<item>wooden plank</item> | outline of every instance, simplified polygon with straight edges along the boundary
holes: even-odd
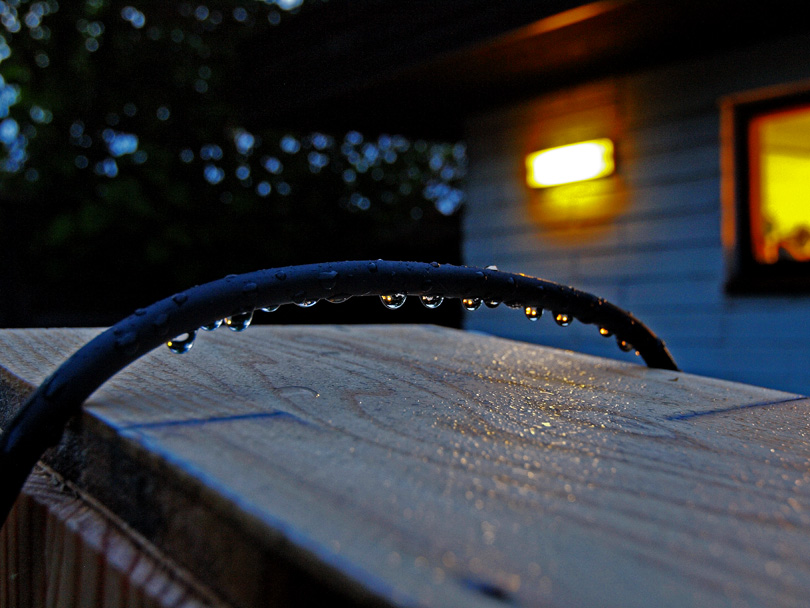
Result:
[[[96,391],[51,462],[231,601],[243,606],[264,605],[271,599],[292,604],[313,597],[397,605],[451,606],[540,605],[570,606],[803,605],[810,592],[810,423],[808,398],[446,329],[407,326],[273,327],[201,335],[191,352],[176,357],[163,348],[143,358]],[[93,333],[86,330],[7,330],[0,333],[5,373],[35,385],[70,351]],[[3,392],[18,392],[21,385],[2,382]]]
[[[68,488],[54,472],[44,467],[39,467],[30,477],[0,534],[0,604],[5,608],[83,607],[94,608],[143,605],[166,608],[184,606],[189,608],[224,607],[212,594],[119,520],[73,488]],[[148,572],[151,585],[137,578],[131,564],[138,559],[143,571]],[[129,604],[121,595],[122,590],[128,590]]]

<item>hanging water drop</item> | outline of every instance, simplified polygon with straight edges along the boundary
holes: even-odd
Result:
[[[503,303],[509,308],[514,309],[521,309],[525,307],[520,302],[514,301],[509,301],[511,302],[507,302]]]
[[[474,311],[478,309],[482,304],[482,300],[479,298],[463,298],[462,301],[462,305],[466,311]]]
[[[224,319],[225,324],[233,331],[240,332],[246,330],[251,324],[253,315],[253,311],[247,311],[249,312],[240,313]]]
[[[220,327],[224,321],[221,319],[218,320],[215,320],[214,322],[201,326],[201,329],[205,331],[213,331]]]
[[[421,302],[427,309],[434,309],[439,307],[444,301],[444,297],[439,295],[423,295],[419,297]]]
[[[495,308],[499,306],[500,302],[496,300],[487,300],[483,303],[489,308]]]
[[[192,331],[180,335],[167,342],[167,346],[172,353],[181,354],[188,352],[193,345],[196,335],[196,331]]]
[[[624,340],[617,336],[617,343],[620,349],[624,352],[628,352],[632,350],[633,350],[633,346],[628,342]]]
[[[405,302],[407,297],[406,294],[398,293],[397,294],[383,295],[379,296],[381,301],[386,308],[393,310],[400,308]]]
[[[349,300],[352,297],[349,295],[340,295],[338,296],[333,296],[329,298],[327,298],[327,301],[334,304],[338,304],[343,303]]]
[[[605,337],[609,337],[613,335],[611,331],[604,327],[600,327],[599,330],[600,335],[604,336]]]
[[[271,313],[277,311],[280,307],[280,305],[270,305],[272,306],[262,307],[260,310],[263,312]]]
[[[312,300],[303,299],[295,303],[297,307],[298,306],[302,308],[308,308],[313,306],[317,303],[318,299]]]
[[[572,320],[572,317],[566,313],[553,313],[555,321],[558,325],[562,327],[566,327],[570,325]]]
[[[531,321],[537,321],[542,314],[542,309],[538,309],[537,307],[530,306],[526,306],[524,310],[526,317]]]

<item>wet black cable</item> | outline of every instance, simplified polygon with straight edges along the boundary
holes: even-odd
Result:
[[[0,436],[0,516],[4,522],[30,471],[47,448],[58,443],[70,418],[78,412],[83,402],[111,376],[157,346],[168,343],[178,352],[186,351],[198,329],[227,318],[232,323],[246,323],[255,309],[271,309],[286,304],[309,305],[322,299],[338,302],[354,296],[385,296],[383,303],[393,308],[406,296],[421,296],[426,306],[437,306],[443,298],[460,298],[468,309],[477,308],[483,302],[492,307],[498,303],[523,308],[527,317],[536,319],[544,310],[550,310],[559,324],[566,325],[573,319],[597,326],[603,335],[614,335],[623,350],[635,349],[650,368],[678,370],[664,343],[633,315],[594,295],[542,279],[485,268],[377,260],[305,265],[265,270],[228,277],[186,290],[133,313],[89,342],[70,357],[34,391]]]

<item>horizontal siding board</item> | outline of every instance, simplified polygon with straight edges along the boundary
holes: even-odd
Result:
[[[719,208],[720,181],[719,174],[712,174],[665,184],[654,184],[635,186],[632,193],[633,201],[630,214],[663,213],[668,212],[677,213],[694,209]]]
[[[715,280],[708,278],[686,281],[673,281],[663,276],[659,282],[627,285],[624,290],[625,302],[626,307],[638,311],[665,310],[669,308],[680,306],[718,308],[722,304],[724,297],[721,287]]]
[[[686,180],[710,178],[719,175],[719,148],[718,144],[712,144],[639,159],[633,159],[624,166],[623,173],[629,186],[634,187],[664,183],[671,183]]]
[[[631,249],[595,255],[578,256],[577,275],[581,282],[589,284],[603,284],[607,281],[628,282],[648,282],[645,277],[654,276],[665,276],[672,280],[685,281],[695,277],[703,277],[716,280],[723,275],[724,269],[719,253],[719,247],[705,245],[687,249],[680,247],[650,249],[645,251]]]
[[[670,265],[677,264],[677,260],[672,258],[680,252],[684,254],[684,267],[688,272],[704,270],[700,256],[706,255],[705,268],[715,271],[722,266],[720,241],[714,234],[677,237],[664,235],[635,235],[634,240],[621,241],[622,231],[604,232],[595,230],[589,245],[576,248],[570,244],[564,247],[552,240],[532,233],[515,234],[508,238],[468,238],[464,247],[468,262],[492,257],[524,264],[532,260],[551,264],[559,260],[579,260],[584,273],[589,268],[598,269],[587,274],[604,274],[631,267],[636,267],[658,271],[650,265],[663,261]],[[579,235],[585,243],[588,231],[582,231]]]
[[[679,209],[666,209],[651,210],[646,213],[629,214],[610,221],[583,223],[574,229],[590,228],[595,232],[617,231],[621,233],[621,238],[638,233],[644,235],[640,242],[650,242],[649,233],[671,222],[674,226],[662,232],[670,239],[676,234],[682,234],[682,224],[704,224],[699,234],[703,237],[719,238],[721,218],[720,211],[716,202],[712,204],[697,204]],[[548,239],[563,238],[572,231],[571,226],[563,222],[541,225],[533,222],[526,205],[514,205],[496,210],[491,209],[486,212],[471,210],[465,218],[464,229],[465,236],[472,240],[505,237],[530,234],[541,240]],[[687,236],[697,237],[697,233],[690,231]],[[588,246],[589,241],[583,241],[583,245]]]
[[[468,201],[463,222],[465,235],[470,238],[508,236],[520,231],[533,231],[539,233],[555,233],[555,226],[541,226],[531,222],[528,198],[524,190],[502,188],[493,183],[486,188],[468,190]],[[617,225],[633,222],[640,222],[673,216],[713,213],[719,218],[719,180],[715,177],[702,180],[632,189],[632,198],[624,212],[610,222]],[[562,226],[556,226],[557,232]]]
[[[723,323],[724,331],[728,337],[728,341],[742,345],[753,345],[758,348],[771,347],[782,349],[787,347],[794,348],[803,348],[810,354],[810,307],[806,304],[800,307],[779,311],[760,311],[744,313],[728,313],[724,315]]]
[[[721,237],[719,101],[725,96],[747,89],[810,78],[810,64],[795,57],[810,57],[810,36],[786,39],[673,64],[567,90],[474,119],[470,125],[469,199],[464,221],[465,261],[477,265],[496,263],[501,269],[539,276],[594,292],[633,312],[666,340],[677,360],[688,371],[810,394],[810,298],[731,296],[724,292],[726,273]],[[621,184],[629,201],[615,218],[575,230],[563,223],[536,223],[531,206],[544,198],[524,187],[521,165],[533,132],[563,128],[580,117],[610,115],[611,107],[622,123],[617,135],[617,175],[610,183]],[[624,357],[610,341],[601,341],[586,327],[558,331],[547,317],[534,325],[525,321],[519,311],[495,311],[465,318],[469,328],[605,356]]]
[[[688,150],[700,147],[716,145],[720,127],[719,116],[713,107],[709,112],[700,112],[693,116],[688,116],[667,121],[639,127],[625,133],[626,142],[619,150],[627,159],[641,158],[652,155],[662,155],[678,150]]]
[[[642,247],[648,247],[652,244],[663,246],[678,246],[682,243],[715,239],[720,246],[720,225],[721,221],[719,208],[695,213],[663,215],[632,222],[627,222],[622,225],[622,231],[625,247],[632,247],[637,244]]]

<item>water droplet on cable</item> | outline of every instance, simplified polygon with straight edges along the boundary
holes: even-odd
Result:
[[[276,311],[281,307],[278,305],[271,305],[273,306],[262,307],[260,310],[264,312],[271,313]]]
[[[509,302],[505,302],[506,306],[512,309],[522,309],[523,305],[519,302],[513,301]]]
[[[474,311],[481,307],[482,301],[480,298],[463,298],[462,301],[462,305],[466,311]]]
[[[317,303],[317,299],[313,300],[302,299],[301,301],[295,302],[296,306],[298,306],[304,308],[308,308],[313,306]]]
[[[369,262],[367,266],[369,271],[372,272],[377,272],[378,268],[376,263],[374,262]]]
[[[489,265],[484,268],[487,270],[492,270],[497,271],[499,270],[497,266],[495,265]]]
[[[495,308],[499,306],[500,302],[496,300],[487,300],[483,303],[489,308]]]
[[[393,310],[400,308],[405,302],[407,297],[406,294],[398,293],[399,294],[381,295],[380,300],[386,308]]]
[[[628,352],[632,350],[633,350],[633,346],[628,342],[622,339],[617,336],[617,343],[621,351]]]
[[[218,320],[216,320],[211,323],[201,326],[201,329],[205,331],[213,331],[220,327],[224,321],[221,319]]]
[[[334,288],[338,277],[338,272],[334,271],[330,271],[326,272],[321,272],[319,275],[319,281],[324,289],[330,290]]]
[[[152,326],[158,335],[165,335],[168,330],[169,317],[166,313],[161,313],[154,318],[152,322]]]
[[[434,261],[430,263],[430,266],[435,268],[439,268],[440,266],[440,264],[438,262]]]
[[[599,330],[600,335],[605,336],[603,337],[608,337],[612,336],[612,332],[606,328],[604,327],[600,327]]]
[[[246,330],[251,324],[253,315],[253,311],[247,311],[249,312],[240,313],[224,319],[225,324],[233,331],[240,332]]]
[[[554,317],[555,321],[558,325],[562,327],[566,327],[570,325],[572,321],[572,317],[566,313],[554,313]]]
[[[526,317],[531,321],[537,321],[542,314],[542,309],[538,309],[537,307],[530,306],[526,306],[524,310]]]
[[[279,271],[275,273],[275,277],[280,281],[284,281],[287,277],[286,273],[283,271]]]
[[[134,314],[137,316],[143,316],[147,313],[147,309],[143,308],[139,308],[134,311]]]
[[[327,298],[327,301],[334,304],[338,304],[343,303],[349,300],[352,297],[349,295],[339,295],[337,296],[333,296],[329,298]]]
[[[188,299],[188,298],[187,294],[183,293],[178,293],[173,296],[172,299],[175,304],[179,306],[185,303]]]
[[[139,345],[137,332],[122,332],[115,341],[115,347],[121,350],[128,354],[134,354],[138,349]]]
[[[181,354],[188,352],[193,345],[196,335],[196,331],[192,331],[176,337],[167,342],[167,346],[172,353]]]
[[[444,297],[439,295],[423,295],[419,297],[421,302],[427,309],[434,309],[439,307],[444,301]]]

